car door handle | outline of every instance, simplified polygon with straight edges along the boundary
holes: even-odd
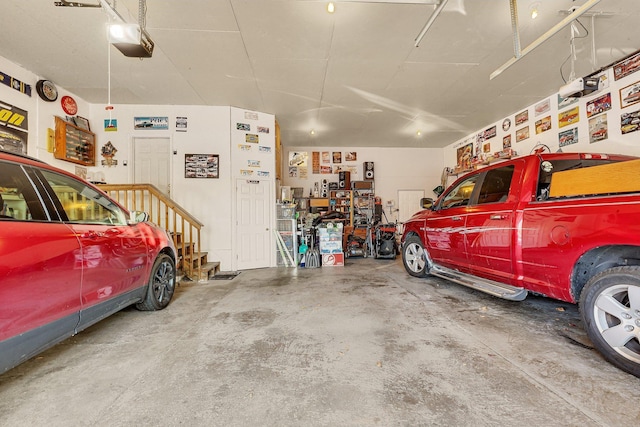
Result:
[[[461,221],[462,219],[462,217],[458,216],[455,216],[451,217],[451,220],[454,221]]]
[[[115,236],[121,234],[121,229],[116,227],[112,228],[108,228],[105,232],[104,235],[108,236],[109,237]]]
[[[507,215],[505,214],[494,214],[490,216],[491,221],[492,220],[503,220],[507,218]]]
[[[86,232],[81,235],[82,238],[95,239],[100,237],[104,234],[94,231],[95,230],[91,230]]]

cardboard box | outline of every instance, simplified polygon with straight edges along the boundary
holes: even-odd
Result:
[[[344,266],[344,252],[339,252],[341,253],[322,254],[322,267],[339,266]]]
[[[630,160],[615,163],[600,165],[591,167],[557,172],[553,173],[550,186],[550,197],[566,197],[586,195],[623,193],[640,191],[640,160]]]
[[[319,245],[320,253],[325,254],[330,254],[341,253],[343,250],[342,233],[343,227],[342,223],[329,223],[318,228]]]

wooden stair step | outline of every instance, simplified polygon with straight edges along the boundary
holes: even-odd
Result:
[[[188,276],[193,280],[200,282],[210,280],[215,274],[219,272],[220,268],[220,262],[208,262],[202,265],[200,269],[200,274],[198,277],[198,269],[194,267],[192,274]]]
[[[197,267],[197,263],[200,262],[200,265],[203,265],[207,263],[207,258],[208,252],[202,252],[198,254],[188,254],[184,255],[183,259],[185,264],[189,264],[193,266],[193,267]]]
[[[171,232],[170,234],[173,239],[174,237],[174,243],[177,245],[175,246],[180,246],[182,242],[183,237],[182,236],[182,232]]]
[[[184,249],[185,255],[189,255],[189,254],[193,253],[195,247],[195,243],[188,242],[184,242]],[[183,249],[183,245],[181,244],[176,247],[179,256],[182,256]]]

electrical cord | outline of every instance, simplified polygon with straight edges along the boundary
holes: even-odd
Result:
[[[573,51],[562,63],[560,66],[559,71],[560,71],[560,75],[564,83],[568,83],[563,73],[563,68],[566,63],[570,60],[573,55]],[[574,39],[580,39],[587,38],[590,34],[588,29],[583,25],[579,19],[578,19],[573,20],[578,23],[584,30],[586,34],[583,36],[578,35],[578,36],[573,37],[572,42],[572,44]]]

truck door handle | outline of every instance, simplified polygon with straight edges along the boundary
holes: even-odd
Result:
[[[491,221],[492,220],[502,220],[506,219],[507,216],[504,214],[494,214],[490,216]]]

